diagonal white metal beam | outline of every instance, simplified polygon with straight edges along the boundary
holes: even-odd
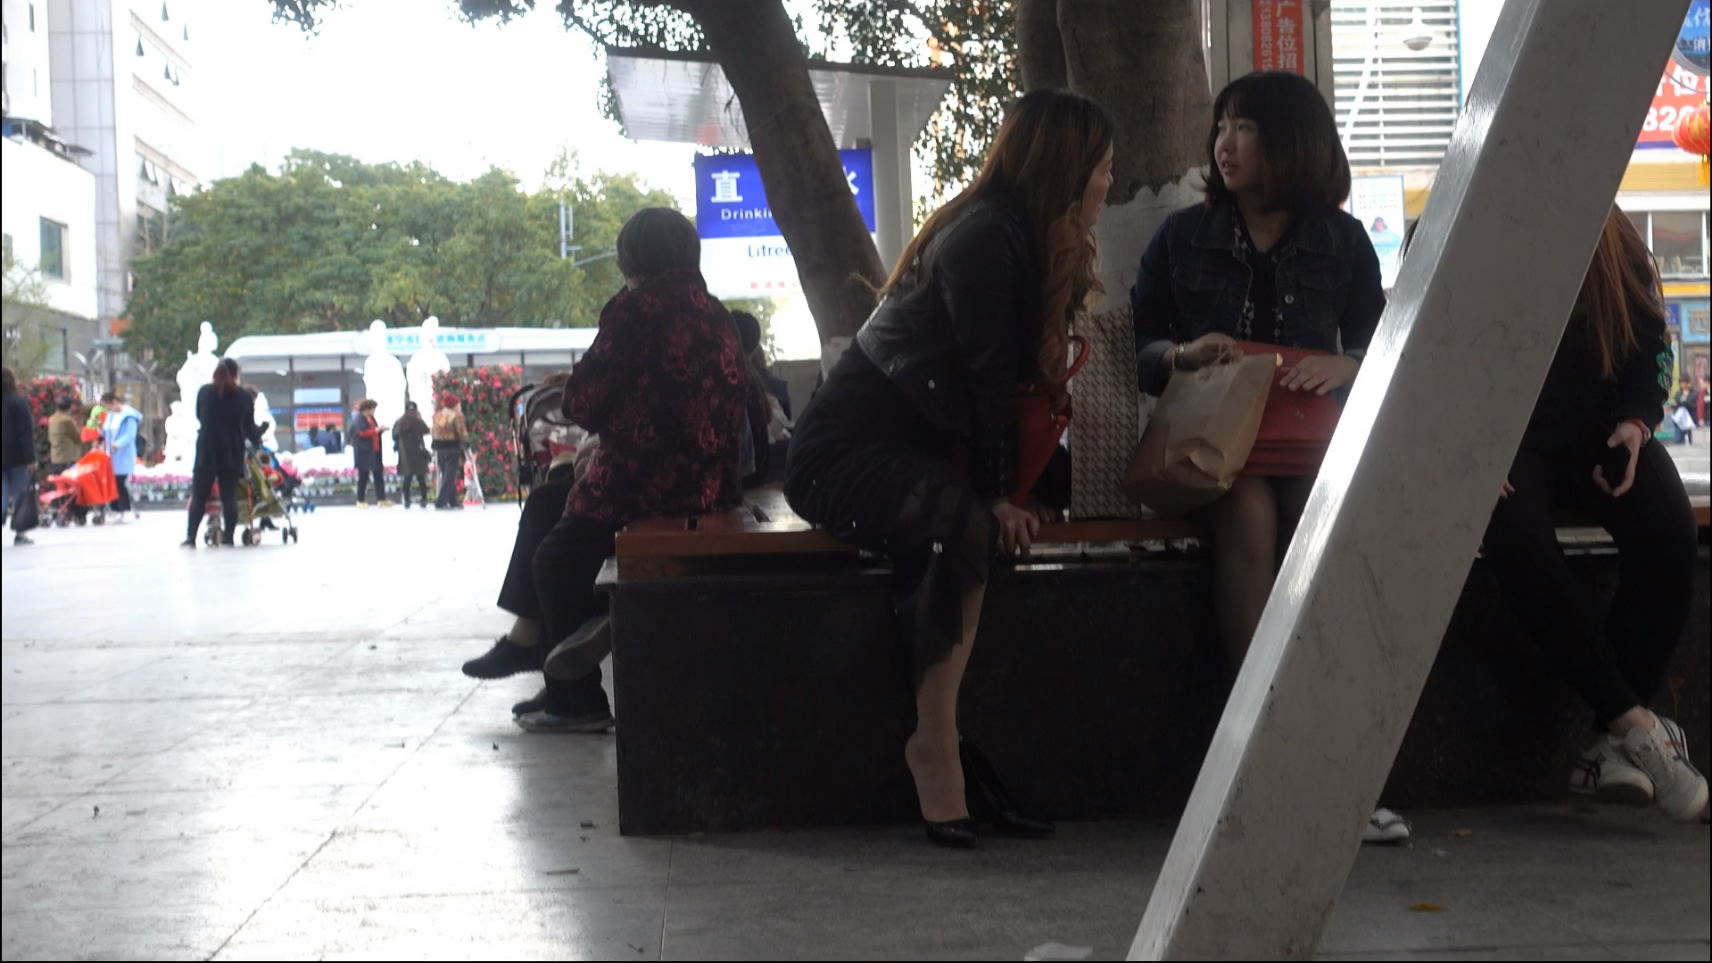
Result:
[[[1357,853],[1361,831],[1395,757],[1580,284],[1689,0],[1508,0],[1444,161],[1429,206],[1228,705],[1130,952],[1129,959],[1306,959],[1312,956]]]

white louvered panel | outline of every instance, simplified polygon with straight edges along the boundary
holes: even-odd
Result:
[[[1338,122],[1352,163],[1360,167],[1437,165],[1447,145],[1460,108],[1459,47],[1457,0],[1332,0],[1332,30]],[[1430,40],[1422,50],[1410,50],[1408,40],[1424,36]]]

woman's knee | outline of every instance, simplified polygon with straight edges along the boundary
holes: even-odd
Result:
[[[1238,479],[1231,489],[1210,507],[1209,518],[1216,542],[1235,547],[1271,544],[1276,535],[1278,522],[1277,500],[1269,483],[1263,478],[1244,477]]]

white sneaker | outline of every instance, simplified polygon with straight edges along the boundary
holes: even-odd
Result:
[[[1708,786],[1706,780],[1694,767],[1687,754],[1686,737],[1679,725],[1667,718],[1654,714],[1655,726],[1645,729],[1637,728],[1629,731],[1619,745],[1620,751],[1629,763],[1647,775],[1654,785],[1655,801],[1659,808],[1672,818],[1683,821],[1696,821],[1708,805]]]
[[[1571,775],[1569,789],[1572,794],[1592,796],[1604,803],[1641,806],[1653,804],[1655,793],[1653,779],[1630,763],[1620,749],[1621,742],[1610,736],[1602,736],[1579,758]]]
[[[1374,811],[1367,826],[1363,830],[1362,842],[1366,844],[1379,845],[1398,845],[1406,842],[1410,839],[1412,830],[1408,821],[1395,812],[1385,808],[1379,808]]]

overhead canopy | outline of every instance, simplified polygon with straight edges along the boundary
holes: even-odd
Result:
[[[622,121],[633,139],[682,143],[746,151],[752,149],[740,105],[720,66],[705,55],[646,52],[620,48],[607,49],[608,69]],[[890,81],[896,92],[899,129],[913,139],[924,127],[952,83],[950,73],[942,70],[875,67],[810,61],[810,79],[837,146],[842,149],[868,146],[874,135],[869,92],[875,81]]]

